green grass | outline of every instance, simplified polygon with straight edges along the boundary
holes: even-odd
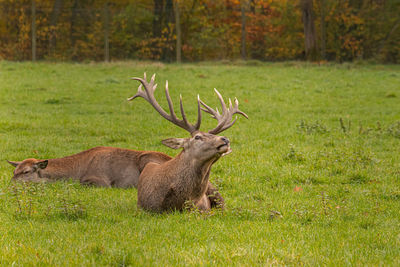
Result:
[[[400,66],[370,65],[360,66],[349,64],[320,66],[298,63],[258,64],[254,66],[207,63],[195,65],[169,65],[133,62],[106,64],[82,64],[20,63],[0,62],[0,262],[4,265],[185,265],[271,265],[400,265]],[[20,160],[31,157],[44,158],[62,157],[99,145],[159,151],[172,155],[178,153],[161,145],[161,140],[170,137],[188,137],[187,133],[167,122],[141,98],[130,102],[125,100],[136,92],[138,83],[128,77],[142,76],[145,70],[149,76],[156,71],[158,84],[157,97],[165,108],[164,83],[168,78],[171,95],[177,106],[179,94],[183,95],[185,109],[192,122],[196,117],[196,94],[212,106],[218,106],[218,101],[212,89],[216,88],[226,97],[238,97],[241,109],[249,115],[249,120],[240,117],[236,125],[224,133],[232,142],[233,153],[221,159],[213,166],[211,180],[218,186],[226,201],[226,212],[213,211],[207,215],[189,211],[157,215],[137,210],[137,189],[122,190],[84,187],[74,182],[62,182],[44,185],[9,184],[13,169],[5,160]],[[203,130],[214,128],[217,122],[204,113]]]

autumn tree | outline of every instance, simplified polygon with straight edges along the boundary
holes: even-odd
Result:
[[[175,22],[174,13],[173,0],[154,0],[153,28],[153,32],[154,44],[149,44],[160,48],[160,59],[163,60],[169,61],[173,59],[173,52],[171,48],[173,31],[174,30],[170,25]],[[166,42],[168,43],[167,45],[163,44]]]
[[[313,12],[313,0],[300,0],[300,7],[302,11],[302,19],[304,27],[304,37],[305,51],[305,55],[307,60],[311,60],[313,61],[317,59],[317,37],[315,29],[315,24],[314,20],[315,20]]]
[[[54,3],[52,11],[50,17],[49,25],[50,29],[49,34],[50,34],[49,39],[49,53],[53,54],[55,53],[56,43],[56,29],[59,17],[62,10],[63,2],[63,0],[54,0]]]
[[[177,63],[181,63],[182,59],[182,35],[180,17],[180,13],[179,2],[180,1],[176,0],[174,2],[174,9],[175,21],[176,41],[176,59]]]
[[[346,1],[324,0],[174,0],[47,0],[0,0],[0,58],[10,60],[30,60],[36,51],[36,59],[67,60],[116,60],[135,59],[139,60],[184,61],[251,59],[274,61],[281,60],[315,60],[322,59],[340,62],[347,61],[372,59],[383,62],[400,63],[400,0],[352,0]],[[35,3],[34,13],[31,3]]]

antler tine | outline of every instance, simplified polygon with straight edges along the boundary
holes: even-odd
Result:
[[[183,121],[186,125],[191,125],[189,126],[193,128],[193,131],[189,133],[191,133],[192,134],[200,129],[201,121],[202,118],[200,106],[200,99],[198,94],[198,115],[196,124],[194,126],[190,124],[187,120],[187,118],[185,114],[183,106],[182,95],[180,95],[180,109]]]
[[[126,99],[129,101],[130,101],[136,98],[136,97],[140,97],[138,96],[145,98],[146,96],[146,95],[142,90],[142,85],[140,85],[138,89],[138,92],[133,96]]]
[[[211,114],[213,118],[218,119],[216,118],[220,116],[220,115],[218,111],[217,109],[217,111],[210,107],[202,101],[200,100],[201,105],[202,105],[206,108],[201,107],[201,110],[206,112],[207,113]]]
[[[226,105],[221,94],[220,94],[216,88],[214,88],[214,90],[216,93],[220,101],[222,108],[222,114],[225,114],[227,111]]]
[[[215,93],[216,92],[221,104],[222,108],[222,114],[218,113],[218,109],[215,110],[210,107],[203,102],[199,102],[206,108],[202,108],[202,110],[212,115],[213,118],[217,119],[218,123],[216,127],[208,132],[212,134],[217,134],[229,128],[236,122],[237,118],[235,118],[232,122],[232,116],[235,114],[240,114],[247,118],[249,117],[243,112],[238,109],[238,100],[235,98],[233,107],[231,99],[229,99],[229,108],[227,108],[221,94],[215,89]]]
[[[149,102],[160,115],[169,121],[182,128],[186,130],[191,134],[199,130],[201,122],[201,115],[199,99],[198,100],[198,119],[197,124],[193,125],[188,122],[185,114],[183,109],[182,100],[182,96],[180,99],[180,107],[183,120],[178,119],[175,113],[173,108],[173,104],[169,93],[168,84],[168,80],[166,83],[165,92],[169,108],[170,114],[167,113],[158,103],[154,96],[154,92],[157,86],[155,83],[155,73],[151,78],[150,82],[146,81],[146,72],[144,75],[144,79],[135,77],[131,78],[131,79],[139,81],[141,83],[136,94],[127,100],[132,100],[138,97],[142,97]],[[145,89],[143,91],[142,85]]]
[[[197,121],[194,127],[198,130],[200,129],[201,122],[202,118],[201,107],[200,103],[201,101],[199,95],[197,95],[198,112],[198,116]]]
[[[235,96],[235,100],[234,103],[235,101],[235,106],[233,110],[236,111],[232,114],[239,114],[243,115],[246,119],[248,119],[248,115],[247,114],[243,112],[238,109],[239,102]]]
[[[235,97],[235,107],[232,107],[232,104],[230,99],[229,98],[230,106],[230,110],[232,110],[232,115],[235,114],[239,114],[243,115],[247,120],[248,118],[247,114],[246,114],[238,109],[238,101]],[[232,122],[228,124],[223,126],[220,131],[221,132],[229,128],[234,125],[234,124],[237,120],[237,116]]]
[[[187,124],[189,124],[186,117],[183,107],[182,99],[182,95],[180,95],[180,109],[183,121]]]
[[[176,118],[176,115],[173,108],[173,104],[169,93],[168,82],[169,81],[166,81],[166,85],[165,90],[167,100],[170,112],[172,118]]]
[[[221,132],[229,128],[234,125],[234,124],[237,120],[237,116],[233,121],[228,124],[224,125],[221,129],[220,132]]]
[[[155,86],[151,83],[147,83],[146,72],[144,73],[144,77],[143,79],[135,77],[130,78],[133,80],[137,80],[141,82],[141,84],[139,85],[137,93],[133,96],[127,99],[129,102],[137,97],[142,97],[146,99],[146,100],[150,102],[150,100],[148,96],[148,90],[150,90],[154,93],[156,85]],[[143,85],[144,85],[146,91],[143,91],[142,86]],[[152,81],[154,82],[153,78],[155,77],[155,73],[152,77]],[[146,85],[149,85],[147,88]]]

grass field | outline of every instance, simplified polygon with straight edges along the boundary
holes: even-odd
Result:
[[[133,62],[105,64],[86,64],[20,63],[0,62],[0,265],[158,265],[248,265],[377,265],[400,266],[400,66],[364,65],[345,64],[320,66],[300,63],[258,64],[254,62],[226,65],[215,63],[172,65]],[[150,75],[155,72],[158,83],[157,98],[166,107],[163,89],[167,78],[172,98],[177,104],[179,93],[183,95],[185,110],[193,122],[196,116],[196,94],[213,107],[220,105],[212,89],[217,88],[225,98],[238,96],[241,109],[249,115],[249,121],[240,116],[236,125],[224,133],[232,142],[233,153],[221,159],[213,166],[211,179],[226,199],[226,210],[201,214],[195,211],[167,214],[151,214],[137,209],[137,189],[109,189],[85,187],[71,181],[44,185],[9,184],[13,169],[5,160],[20,160],[31,157],[44,159],[70,155],[95,146],[112,146],[142,150],[156,150],[172,155],[178,153],[160,144],[161,140],[170,137],[188,137],[187,133],[166,121],[141,98],[130,102],[125,100],[136,92],[138,83],[128,78],[142,75],[145,71]],[[216,121],[205,114],[202,126],[203,131],[215,127]]]

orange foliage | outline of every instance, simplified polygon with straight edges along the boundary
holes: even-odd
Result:
[[[55,0],[36,0],[36,20],[37,58],[42,59],[73,60],[104,60],[105,8],[109,11],[109,46],[112,59],[133,59],[174,60],[176,41],[174,18],[167,19],[168,23],[162,26],[161,35],[157,37],[153,30],[154,18],[154,0],[123,0],[109,1],[103,0],[91,1],[65,0],[56,26],[49,26]],[[300,0],[172,0],[179,4],[182,36],[182,55],[184,60],[188,61],[234,59],[241,57],[242,19],[242,9],[245,9],[247,58],[266,60],[283,60],[304,59],[304,37],[301,11],[299,5]],[[326,48],[327,59],[341,61],[372,58],[377,57],[385,61],[400,62],[400,30],[392,31],[397,27],[400,5],[394,0],[368,1],[343,1],[325,0]],[[29,60],[31,56],[31,0],[0,0],[0,58],[11,60]],[[314,0],[315,25],[317,30],[319,46],[322,46],[321,28],[321,1]],[[52,35],[56,39],[55,46],[51,50],[50,41]]]

